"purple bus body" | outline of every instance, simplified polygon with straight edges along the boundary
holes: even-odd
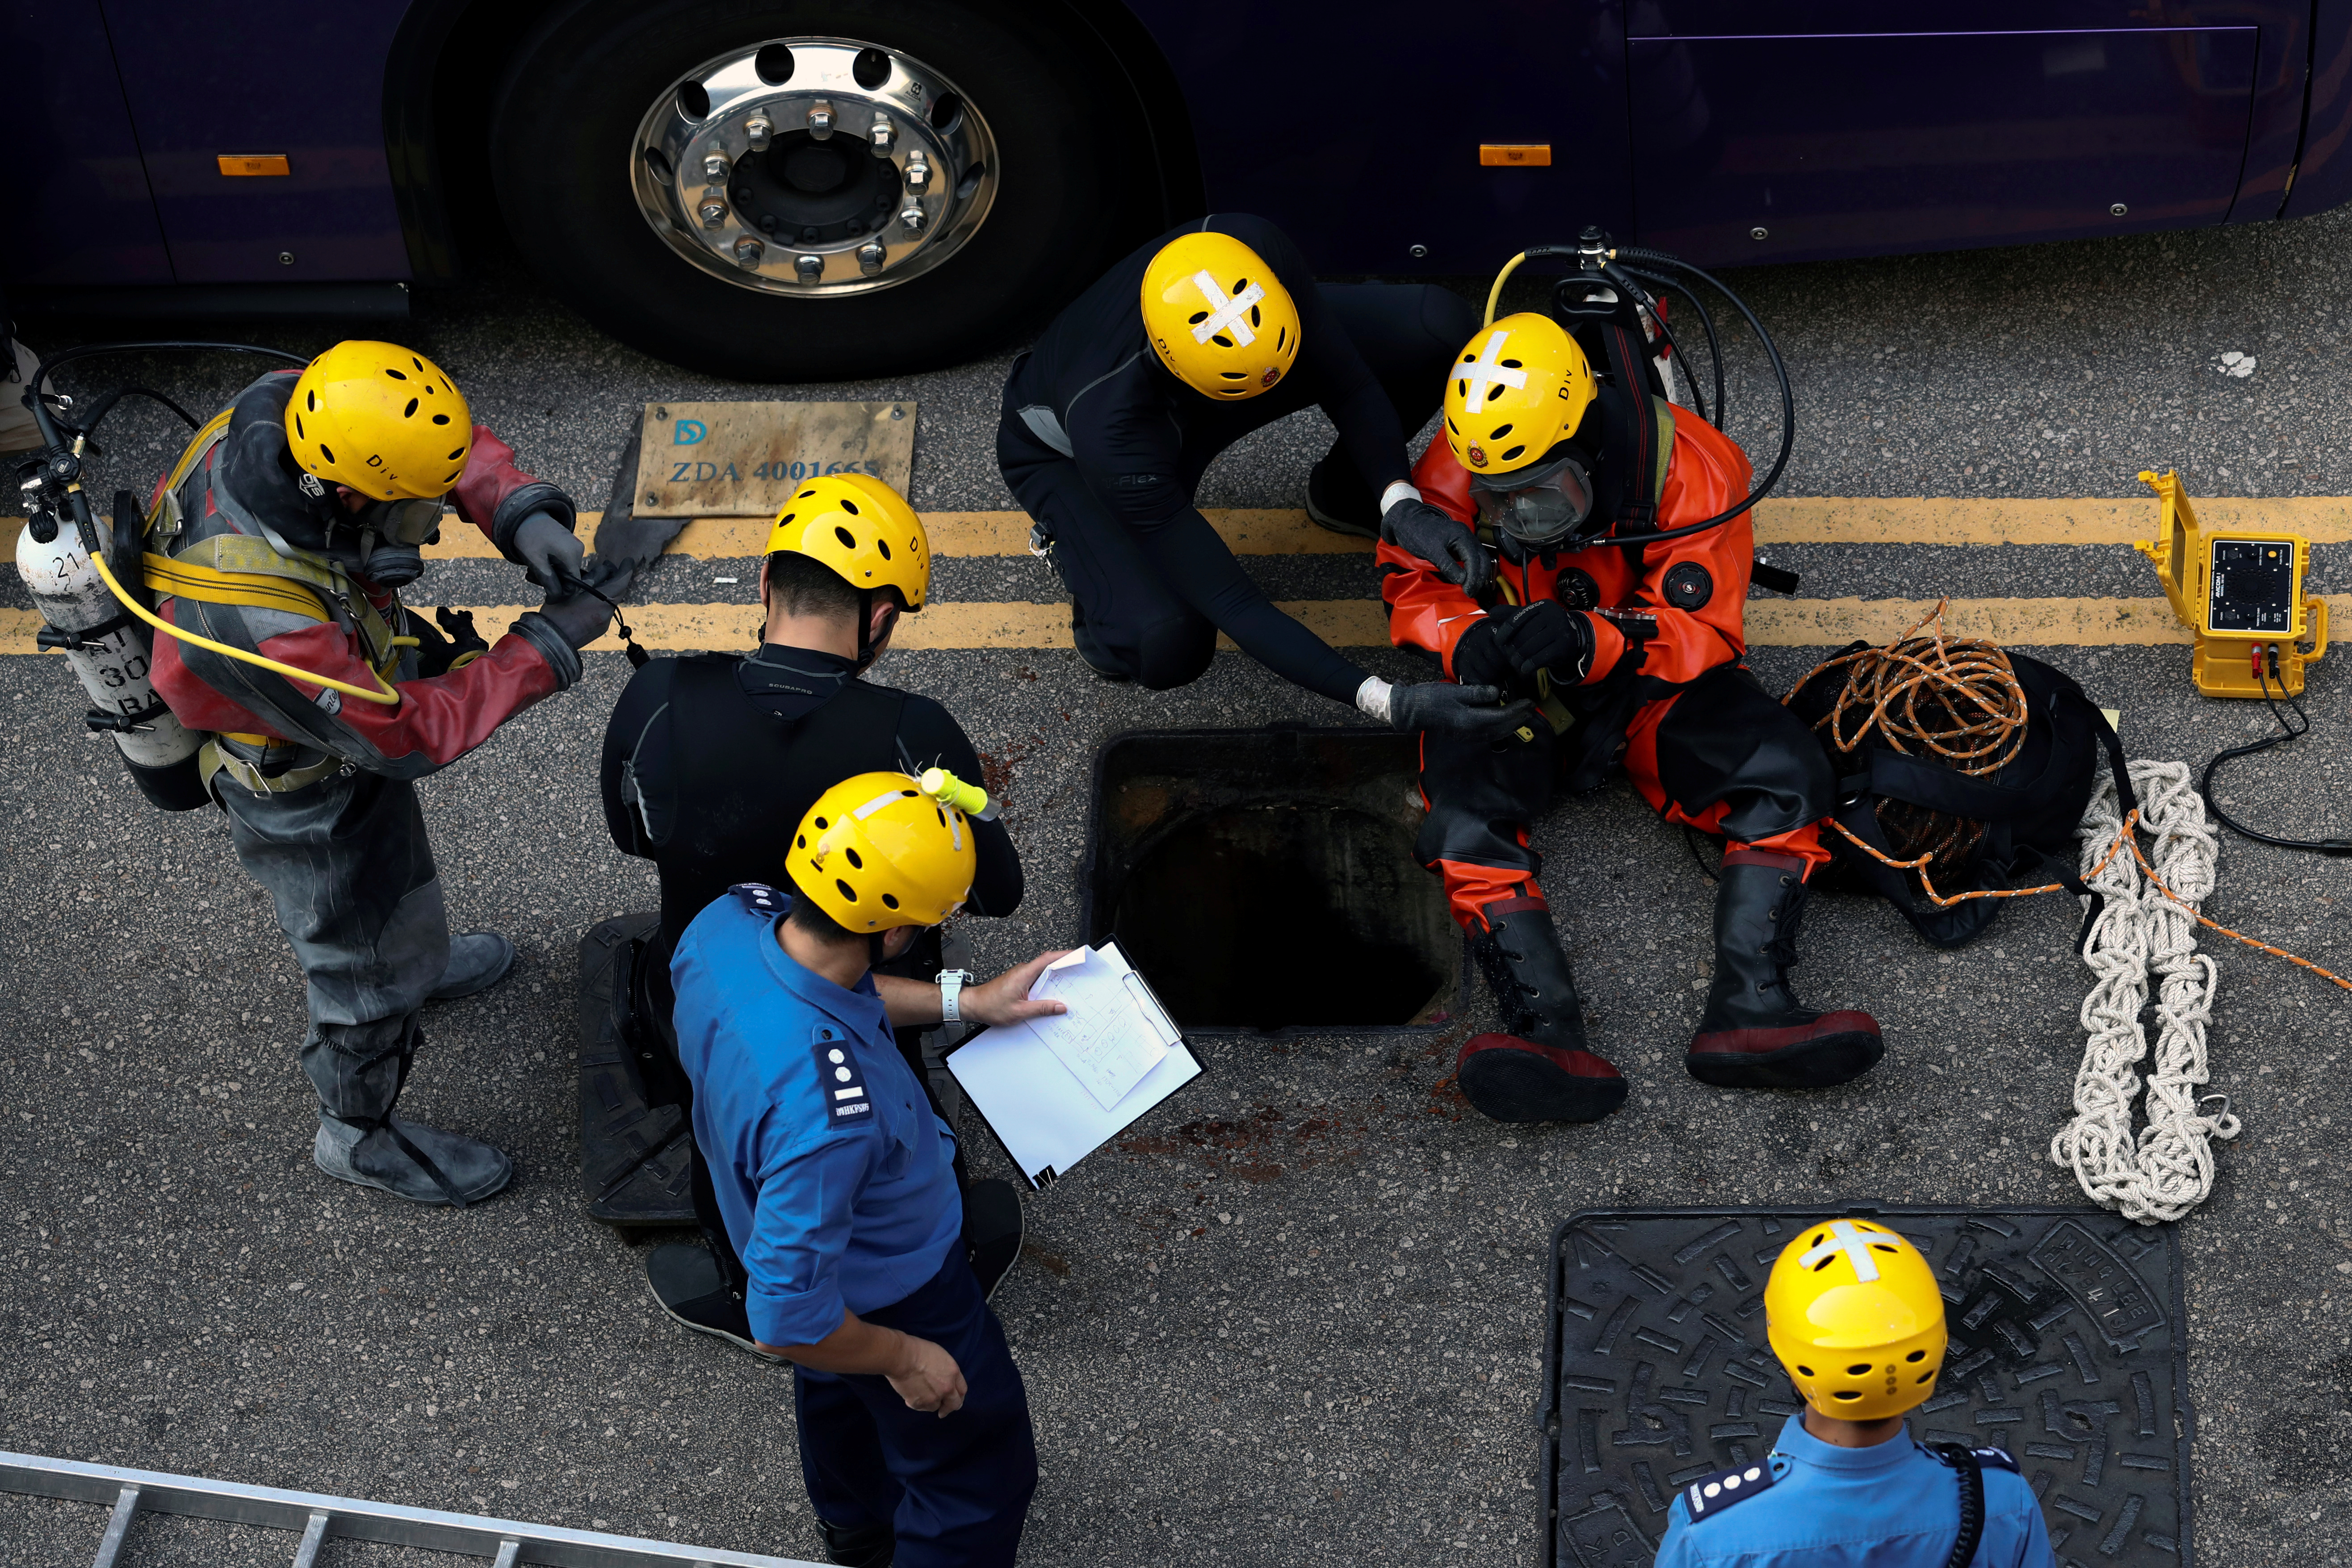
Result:
[[[1457,0],[1434,40],[1428,7],[1396,0],[1252,7],[1241,36],[1233,13],[1176,0],[1127,0],[1162,55],[1184,101],[1210,205],[1273,216],[1329,272],[1480,273],[1528,242],[1569,238],[1584,222],[1708,265],[1910,252],[2251,221],[2319,212],[2352,196],[2352,0],[2183,0],[2155,19],[2127,0],[2000,0],[1893,16],[1876,0]],[[63,286],[407,279],[413,271],[391,170],[380,81],[410,0],[8,0],[10,58],[42,99],[18,163],[19,230],[5,264],[12,283]],[[1478,144],[1548,143],[1549,167],[1481,167]],[[285,153],[288,177],[224,177],[221,153]],[[451,184],[487,177],[465,160],[445,157],[438,178]],[[1291,114],[1302,74],[1318,77],[1318,112]]]

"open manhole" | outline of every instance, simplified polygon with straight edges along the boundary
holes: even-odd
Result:
[[[1873,1218],[1913,1240],[1936,1271],[1947,1303],[1950,1343],[1936,1395],[1911,1414],[1913,1437],[2006,1448],[2041,1501],[2058,1560],[2138,1568],[2182,1563],[2189,1528],[2188,1462],[2194,1419],[2186,1391],[2178,1242],[2172,1227],[2151,1231],[2098,1209],[1851,1208],[1826,1210],[1595,1211],[1564,1221],[1553,1237],[1545,1392],[1540,1410],[1547,1568],[1640,1568],[1653,1562],[1675,1490],[1700,1474],[1760,1459],[1801,1403],[1767,1344],[1761,1289],[1787,1241],[1807,1226],[1843,1215]]]
[[[1097,759],[1084,914],[1089,942],[1113,936],[1187,1031],[1364,1032],[1438,1026],[1459,1007],[1466,952],[1436,878],[1413,860],[1412,845],[1420,826],[1414,738],[1374,730],[1273,730],[1129,732],[1106,743]]]

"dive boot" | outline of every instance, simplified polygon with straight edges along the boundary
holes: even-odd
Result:
[[[1794,994],[1788,972],[1796,964],[1795,934],[1811,893],[1803,879],[1804,861],[1794,856],[1744,849],[1728,853],[1722,867],[1715,912],[1716,961],[1706,1007],[1685,1058],[1692,1077],[1717,1086],[1749,1088],[1817,1088],[1846,1083],[1869,1070],[1885,1054],[1880,1029],[1872,1016],[1858,1010],[1821,1011],[1804,1006]]]
[[[314,1163],[323,1173],[421,1204],[464,1207],[489,1197],[507,1185],[512,1175],[512,1163],[506,1154],[481,1141],[387,1115],[371,1125],[343,1120],[322,1110],[314,1143]]]
[[[1492,1120],[1509,1122],[1593,1121],[1621,1107],[1629,1087],[1612,1065],[1587,1049],[1580,1001],[1548,909],[1537,899],[1514,899],[1486,906],[1488,931],[1473,935],[1472,952],[1497,1003],[1506,1032],[1475,1035],[1462,1046],[1455,1063],[1456,1084],[1475,1109]]]
[[[843,1568],[891,1568],[895,1556],[895,1533],[892,1526],[887,1523],[851,1527],[837,1526],[821,1519],[817,1521],[824,1540],[828,1562]]]
[[[1000,1178],[973,1183],[963,1194],[963,1241],[984,1300],[989,1298],[1019,1257],[1024,1237],[1024,1215],[1019,1197],[1012,1184]]]
[[[428,1000],[448,1000],[472,995],[490,988],[509,975],[516,958],[516,948],[507,938],[492,932],[464,932],[452,935],[448,963],[438,984],[428,994]]]
[[[1071,605],[1071,625],[1074,647],[1082,658],[1096,674],[1107,681],[1118,684],[1130,683],[1134,674],[1097,639],[1086,623],[1082,605],[1074,595]]]
[[[1371,495],[1351,459],[1336,446],[1311,469],[1303,501],[1309,519],[1328,531],[1354,537],[1378,538],[1381,520],[1376,498]]]
[[[651,1249],[646,1263],[646,1280],[658,1305],[676,1321],[691,1331],[719,1339],[772,1363],[786,1359],[761,1349],[750,1325],[742,1294],[725,1277],[719,1263],[707,1247],[689,1243],[667,1243]]]

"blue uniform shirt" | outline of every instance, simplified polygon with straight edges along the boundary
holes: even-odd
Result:
[[[959,1241],[962,1215],[951,1165],[954,1140],[897,1047],[869,973],[852,992],[805,968],[782,950],[776,936],[790,896],[748,884],[708,905],[681,937],[670,969],[677,994],[673,1016],[682,1066],[693,1086],[692,1127],[730,1236],[750,1276],[746,1305],[752,1332],[767,1345],[814,1344],[841,1326],[845,1310],[863,1314],[899,1301],[931,1279]]]
[[[1824,1443],[1805,1432],[1801,1415],[1789,1417],[1772,1454],[1774,1485],[1694,1524],[1685,1497],[1677,1493],[1654,1568],[1942,1568],[1953,1550],[1959,1521],[1959,1479],[1955,1471],[1905,1435],[1872,1447],[1853,1450]],[[1983,1469],[1986,1522],[1974,1563],[1979,1568],[2055,1568],[2040,1505],[2021,1477],[1988,1466]]]

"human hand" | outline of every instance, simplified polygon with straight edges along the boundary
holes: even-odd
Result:
[[[1492,584],[1495,569],[1492,557],[1469,527],[1454,520],[1435,505],[1419,499],[1401,499],[1382,515],[1381,536],[1433,565],[1445,581],[1459,585],[1475,599]]]
[[[1500,707],[1501,692],[1491,685],[1461,685],[1446,681],[1392,687],[1388,695],[1391,727],[1403,732],[1431,731],[1490,741],[1500,740],[1518,730],[1543,721],[1533,701],[1523,700]]]
[[[536,612],[551,623],[574,649],[583,648],[602,636],[612,622],[612,610],[605,603],[583,592],[546,599]]]
[[[1006,1025],[1034,1017],[1064,1014],[1068,1010],[1064,1003],[1046,999],[1031,1000],[1028,994],[1045,967],[1072,950],[1061,950],[1044,953],[985,983],[964,989],[958,997],[961,1018],[989,1026]]]
[[[1495,626],[1499,651],[1519,676],[1531,679],[1538,670],[1549,670],[1555,679],[1568,685],[1580,682],[1589,669],[1596,642],[1589,617],[1551,600],[1538,600],[1532,604],[1489,615],[1488,624]]]
[[[547,593],[560,592],[565,577],[578,578],[586,552],[584,544],[553,515],[542,510],[527,515],[517,527],[511,542],[530,580]]]
[[[1509,615],[1508,610],[1477,617],[1456,643],[1452,653],[1451,668],[1454,679],[1465,685],[1503,689],[1510,685],[1515,671],[1499,636],[1500,616]]]
[[[966,1381],[953,1357],[937,1343],[902,1333],[901,1355],[895,1369],[887,1374],[889,1384],[911,1410],[935,1413],[942,1418],[961,1408],[968,1390]]]

